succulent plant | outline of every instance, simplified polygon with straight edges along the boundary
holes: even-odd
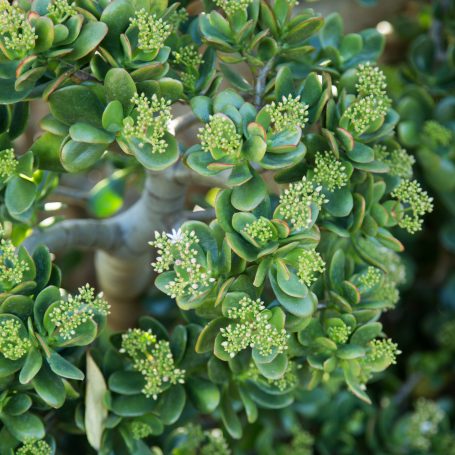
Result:
[[[448,430],[451,408],[442,400],[421,399],[403,413],[403,402],[416,385],[431,391],[454,373],[449,368],[454,317],[429,319],[439,333],[431,342],[441,350],[431,363],[431,353],[408,357],[406,337],[388,327],[408,309],[399,305],[401,291],[414,292],[409,286],[423,257],[416,254],[431,244],[424,219],[444,213],[440,237],[445,248],[455,252],[453,222],[454,202],[453,8],[438,1],[433,12],[437,27],[410,44],[410,65],[398,69],[378,64],[386,39],[376,28],[345,34],[341,15],[334,13],[325,18],[294,0],[216,0],[204,2],[152,0],[0,0],[0,221],[3,226],[0,233],[0,454],[190,455],[352,453],[449,454],[455,446]],[[96,269],[102,294],[89,284],[64,291],[58,263],[68,270],[60,252],[79,248],[96,250]],[[79,197],[91,218],[62,220],[60,195],[73,198],[79,193],[63,186],[79,177],[97,184]],[[436,295],[452,261],[444,255],[441,268],[424,280],[422,296]],[[33,122],[38,99],[49,108],[39,119],[40,134],[27,134],[31,144],[17,141]],[[420,367],[422,376],[399,388],[401,379],[389,371],[403,360],[411,374]],[[119,333],[107,324],[118,317],[119,301],[127,306]],[[136,300],[147,291],[148,308],[138,308]],[[143,314],[134,326],[126,319],[137,310]],[[441,296],[453,303],[450,281]]]

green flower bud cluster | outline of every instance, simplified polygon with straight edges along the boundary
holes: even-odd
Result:
[[[427,452],[431,447],[431,439],[438,434],[439,426],[445,417],[445,413],[441,410],[435,402],[420,397],[415,406],[415,411],[410,417],[407,428],[407,435],[410,446],[415,449]]]
[[[380,97],[388,97],[386,92],[387,88],[386,77],[382,70],[369,62],[364,64],[360,64],[357,68],[357,81],[356,88],[359,95],[363,97],[364,96],[372,95]]]
[[[364,273],[359,276],[359,282],[363,287],[367,289],[371,289],[378,285],[381,281],[383,277],[383,274],[380,269],[372,266],[369,266]]]
[[[152,428],[146,423],[142,421],[138,420],[133,420],[130,424],[130,429],[134,439],[139,440],[144,439],[151,435],[153,432]]]
[[[389,165],[390,170],[390,174],[404,178],[410,178],[413,172],[412,168],[415,163],[415,159],[412,155],[408,154],[405,149],[399,148],[401,149],[396,149],[391,152],[390,158],[387,162]]]
[[[239,154],[242,143],[242,136],[237,131],[235,124],[225,114],[216,114],[210,117],[209,122],[204,127],[200,129],[198,137],[201,141],[201,146],[203,151],[211,153],[216,158],[226,155],[236,156]]]
[[[197,250],[191,250],[191,247],[200,242],[194,231],[188,232],[183,232],[179,229],[178,231],[173,230],[171,234],[155,232],[155,241],[150,242],[150,245],[157,248],[157,255],[156,262],[152,263],[152,265],[157,273],[162,273],[162,272],[170,269],[171,265],[178,261],[178,265],[187,265],[186,262],[191,264],[197,254]]]
[[[455,319],[452,319],[443,323],[437,335],[438,342],[445,348],[455,352]]]
[[[196,82],[199,75],[199,67],[203,62],[202,56],[195,45],[183,47],[179,52],[174,52],[174,62],[183,69],[180,74],[183,83],[186,87],[193,88]]]
[[[232,453],[227,443],[221,430],[219,429],[212,429],[214,430],[204,432],[208,441],[202,446],[200,451],[200,455],[229,455]]]
[[[375,155],[375,159],[383,162],[389,166],[389,174],[403,178],[410,178],[413,172],[412,168],[415,163],[415,158],[411,155],[404,149],[400,148],[396,149],[389,153],[386,146],[381,144],[377,144],[374,148]]]
[[[433,208],[433,198],[428,196],[427,192],[422,189],[419,183],[415,180],[403,180],[391,194],[395,198],[404,206],[404,214],[399,222],[399,226],[405,229],[411,234],[421,230],[423,221],[421,217],[428,213],[432,212]]]
[[[197,68],[203,61],[202,56],[195,45],[193,45],[184,47],[179,51],[173,53],[175,63],[183,66],[189,68]]]
[[[203,442],[205,438],[205,433],[200,425],[196,425],[191,423],[188,423],[183,430],[186,433],[187,437],[183,444],[180,445],[179,448],[183,453],[187,453],[192,455],[196,453],[197,450]]]
[[[257,367],[254,362],[250,362],[248,371],[242,373],[239,377],[240,380],[251,380],[255,381],[262,380],[266,380],[268,384],[277,387],[281,391],[288,389],[294,388],[299,382],[298,374],[298,370],[302,369],[302,365],[298,364],[299,363],[293,361],[289,361],[287,368],[285,372],[281,377],[277,379],[265,378],[259,371]]]
[[[281,353],[287,350],[287,343],[288,335],[285,329],[279,330],[272,326],[269,321],[270,313],[266,311],[263,303],[260,299],[254,300],[245,296],[239,301],[238,306],[228,310],[228,317],[238,322],[232,323],[225,328],[221,328],[222,337],[226,339],[221,343],[226,352],[233,358],[239,352],[249,347],[257,349],[261,355],[266,356],[270,354],[274,348]]]
[[[152,149],[152,153],[156,153],[160,154],[166,152],[167,148],[167,144],[163,137],[172,118],[170,107],[170,101],[160,98],[155,93],[149,101],[143,92],[140,96],[136,93],[131,100],[135,106],[135,121],[131,116],[124,120],[124,124],[123,133],[126,138],[138,138],[141,142],[138,146],[143,147],[145,143],[149,143]]]
[[[374,339],[368,343],[368,349],[365,357],[360,360],[360,364],[359,381],[366,387],[365,385],[371,378],[375,372],[381,372],[392,364],[396,364],[396,357],[402,352],[398,349],[398,345],[390,339]]]
[[[298,261],[298,266],[297,275],[300,281],[309,287],[317,280],[316,274],[324,273],[325,269],[325,263],[320,254],[320,253],[314,250],[302,250],[299,256]]]
[[[184,384],[184,379],[185,371],[175,367],[174,359],[171,351],[169,342],[164,340],[158,340],[151,330],[131,329],[122,335],[122,342],[120,352],[128,355],[133,361],[133,367],[142,374],[146,382],[142,392],[147,398],[152,397],[156,400],[159,394],[163,392],[168,384]]]
[[[315,204],[319,210],[325,202],[326,204],[328,201],[322,193],[322,186],[315,187],[312,181],[308,180],[304,176],[301,181],[293,183],[281,193],[279,211],[280,215],[291,223],[295,229],[305,229],[311,224],[312,218],[311,205]]]
[[[48,15],[54,22],[59,23],[63,22],[70,17],[77,14],[74,3],[69,3],[68,0],[53,0],[48,6]]]
[[[22,338],[19,333],[21,327],[21,323],[15,319],[0,320],[0,353],[6,358],[12,360],[17,360],[23,357],[29,350],[31,346],[30,340],[26,338]]]
[[[350,180],[346,171],[346,166],[331,153],[329,152],[317,152],[315,156],[315,161],[314,174],[313,178],[315,182],[326,187],[330,192],[345,186]]]
[[[370,125],[386,115],[390,107],[390,101],[386,98],[378,97],[374,95],[370,95],[359,98],[350,105],[344,114],[351,124],[354,130],[357,134],[361,134],[367,130]]]
[[[386,89],[387,88],[385,74],[377,67],[368,63],[359,65],[357,69],[357,82],[356,87],[358,94],[357,98],[349,106],[343,115],[350,123],[355,133],[360,134],[364,133],[372,124],[385,116],[391,106],[391,99],[387,96]]]
[[[93,320],[94,316],[98,314],[104,316],[108,316],[110,306],[106,300],[100,295],[96,296],[94,289],[87,285],[78,289],[79,293],[77,296],[68,295],[67,300],[61,300],[51,311],[49,316],[52,323],[56,326],[61,337],[67,340],[72,339],[76,334],[76,329],[89,320]]]
[[[0,287],[4,290],[8,290],[19,284],[23,279],[24,273],[29,270],[29,267],[25,261],[20,259],[19,258],[16,253],[16,249],[10,240],[4,239],[0,239]],[[3,231],[0,226],[0,237],[3,237]]]
[[[239,11],[245,10],[252,2],[254,0],[214,0],[214,2],[217,6],[221,8],[229,15],[231,15]]]
[[[308,121],[308,105],[304,104],[300,101],[300,96],[292,97],[292,95],[288,95],[288,97],[283,96],[281,101],[277,103],[273,102],[269,105],[267,105],[265,109],[270,116],[274,132],[280,132],[287,129],[302,128],[305,126]]]
[[[188,20],[189,16],[188,11],[184,8],[179,8],[175,10],[168,17],[167,21],[172,28],[173,30],[177,30],[180,26],[180,25],[184,23]]]
[[[215,280],[210,273],[200,262],[198,258],[198,251],[195,247],[200,242],[194,231],[187,233],[180,230],[176,231],[174,229],[172,234],[155,232],[155,241],[149,243],[156,248],[158,256],[152,265],[157,274],[169,270],[173,264],[176,277],[170,282],[165,286],[172,298],[181,297],[187,295],[197,295],[206,287],[210,286]]]
[[[375,299],[381,301],[387,302],[387,308],[392,308],[398,303],[400,296],[399,290],[397,288],[397,283],[394,278],[387,274],[385,276],[381,285],[375,293]]]
[[[163,47],[164,43],[169,36],[172,30],[171,26],[160,18],[159,18],[154,14],[150,14],[145,11],[145,8],[136,13],[135,17],[131,18],[130,22],[132,26],[136,26],[139,32],[138,41],[138,48],[147,52],[156,52]]]
[[[15,455],[52,455],[52,449],[48,443],[43,440],[29,440],[23,444],[20,448],[15,451]]]
[[[225,439],[222,431],[217,428],[204,431],[200,425],[195,425],[190,423],[181,429],[181,433],[186,435],[185,439],[171,454],[202,455],[229,455],[232,453]]]
[[[34,29],[28,21],[25,12],[17,6],[11,4],[6,0],[0,0],[0,40],[6,49],[12,53],[15,57],[20,58],[27,54],[27,52],[34,48],[36,38]]]
[[[276,387],[281,391],[293,388],[297,386],[299,382],[298,374],[298,370],[302,368],[302,365],[298,364],[297,362],[289,361],[288,366],[283,376],[277,379],[268,379],[268,383]]]
[[[375,339],[369,342],[369,348],[365,361],[367,365],[371,362],[374,362],[381,359],[385,359],[388,364],[396,364],[396,359],[397,355],[401,354],[396,343],[395,343],[390,339]]]
[[[267,244],[272,238],[273,240],[274,232],[270,223],[266,218],[262,217],[247,225],[242,230],[244,233],[263,245]]]
[[[15,156],[14,151],[11,147],[11,149],[7,149],[0,152],[0,179],[6,180],[9,177],[15,172],[18,162]]]
[[[345,344],[349,339],[352,329],[346,324],[342,320],[342,323],[328,327],[327,332],[328,337],[333,341],[338,344]]]
[[[384,161],[388,158],[389,154],[388,150],[386,145],[382,144],[375,144],[373,147],[374,154],[375,160],[380,161]]]
[[[430,120],[425,123],[423,129],[423,136],[428,138],[437,145],[444,146],[444,147],[449,146],[453,139],[453,135],[452,131],[434,120]]]

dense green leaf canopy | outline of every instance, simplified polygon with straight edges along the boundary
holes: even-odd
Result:
[[[106,455],[197,454],[310,454],[315,444],[321,453],[359,453],[351,439],[356,421],[379,421],[381,436],[370,436],[368,453],[448,454],[455,446],[447,430],[447,411],[431,400],[420,399],[412,412],[397,418],[394,402],[377,411],[371,404],[370,382],[381,381],[403,352],[380,322],[398,304],[401,288],[410,282],[402,252],[422,230],[425,217],[440,203],[449,214],[440,234],[444,246],[454,252],[455,129],[453,24],[445,44],[424,33],[410,44],[409,65],[398,71],[378,65],[386,40],[375,28],[345,34],[342,17],[336,13],[324,18],[293,0],[221,0],[179,3],[165,0],[16,0],[0,0],[0,220],[2,224],[0,255],[0,454],[72,454],[71,443],[84,452]],[[127,223],[120,212],[128,183],[146,176],[141,199],[155,216],[179,195],[167,194],[162,200],[154,192],[170,174],[181,172],[197,183],[210,182],[211,192],[199,201],[206,216],[199,218],[196,211],[177,219],[165,216],[157,229],[134,217],[132,235],[144,229],[150,246],[143,241],[133,255],[154,254],[151,267],[156,275],[152,306],[167,308],[139,318],[137,326],[119,334],[105,328],[111,305],[88,284],[73,295],[61,288],[61,272],[54,262],[52,244],[27,248],[38,233],[58,232],[59,242],[76,238],[83,226],[45,218],[47,204],[65,176],[97,172],[104,166],[112,171],[86,195],[88,210],[97,219],[82,246],[109,250],[110,234],[124,261],[130,240],[115,223]],[[41,99],[49,109],[39,121],[40,134],[20,153],[16,140],[30,127],[29,110]],[[301,415],[313,417],[320,429],[320,441],[304,430],[298,420]],[[381,448],[385,422],[397,422],[390,444],[396,452]],[[440,340],[453,355],[450,320]],[[436,1],[435,20],[444,21]],[[337,452],[344,433],[346,450]],[[97,227],[109,234],[94,235]]]

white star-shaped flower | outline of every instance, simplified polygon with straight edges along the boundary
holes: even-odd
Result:
[[[183,241],[184,237],[184,235],[180,228],[179,230],[172,229],[172,233],[168,233],[166,234],[169,239],[171,243],[177,243]]]

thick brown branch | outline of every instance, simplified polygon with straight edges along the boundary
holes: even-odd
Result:
[[[26,248],[32,251],[41,243],[47,245],[52,252],[64,251],[70,248],[89,248],[107,251],[112,255],[123,257],[133,257],[144,252],[148,242],[152,237],[155,230],[165,229],[172,224],[173,216],[183,209],[183,204],[185,196],[186,183],[172,177],[171,171],[161,173],[148,173],[141,197],[134,205],[118,215],[107,220],[94,220],[88,219],[66,220],[44,230],[37,230],[23,242]]]
[[[176,220],[181,219],[186,190],[189,185],[225,188],[227,180],[228,172],[223,172],[212,177],[199,175],[179,161],[176,165],[160,173],[148,172],[143,192],[139,200],[125,211],[116,216],[106,220],[81,219],[65,220],[47,229],[35,230],[31,236],[24,241],[24,245],[29,251],[33,251],[39,244],[45,244],[53,253],[62,252],[72,248],[85,248],[102,250],[120,257],[133,257],[142,251],[147,244],[152,238],[154,231],[167,229],[175,224]],[[201,215],[193,211],[195,219],[200,219]],[[184,218],[188,219],[192,218],[187,211]]]
[[[65,220],[48,229],[38,230],[33,233],[33,235],[26,239],[23,244],[29,251],[33,251],[39,244],[46,244],[52,252],[60,252],[65,251],[71,248],[95,248],[109,251],[117,249],[119,245],[120,233],[120,225],[112,220],[106,221],[79,219],[73,220]]]
[[[176,135],[187,130],[189,128],[196,124],[200,120],[192,113],[194,112],[190,111],[173,120],[170,125],[169,129],[171,133]]]

